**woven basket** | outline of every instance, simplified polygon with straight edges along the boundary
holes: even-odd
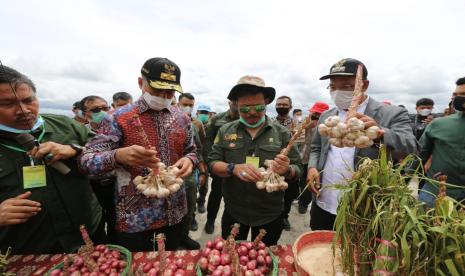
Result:
[[[303,270],[301,263],[298,258],[298,254],[302,248],[314,244],[323,243],[327,243],[332,244],[335,235],[335,231],[311,231],[301,234],[296,240],[293,245],[292,249],[294,257],[294,264],[297,271],[300,276],[314,276],[316,275],[311,275],[307,272]]]
[[[107,244],[109,245],[105,245],[111,250],[118,250],[122,255],[122,260],[126,261],[127,265],[125,269],[121,275],[126,276],[131,275],[130,272],[131,267],[132,263],[132,255],[130,251],[123,247],[117,245]],[[51,272],[52,271],[56,269],[62,269],[64,266],[64,262],[61,262],[50,269],[45,275],[45,276],[49,276]]]

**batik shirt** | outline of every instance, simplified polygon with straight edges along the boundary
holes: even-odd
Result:
[[[197,163],[196,150],[193,138],[190,118],[177,107],[171,106],[161,111],[155,111],[149,108],[146,102],[142,98],[134,103],[120,108],[112,114],[107,115],[100,125],[100,133],[86,145],[86,150],[81,154],[79,162],[80,168],[88,174],[101,175],[114,169],[117,177],[117,189],[115,193],[116,217],[116,231],[134,233],[162,227],[179,223],[187,211],[186,197],[184,188],[164,199],[148,198],[136,189],[132,179],[139,175],[144,176],[149,173],[148,169],[143,167],[132,167],[118,164],[115,159],[116,149],[136,145],[147,146],[137,125],[139,124],[135,116],[139,118],[141,124],[151,146],[155,147],[159,159],[167,166],[172,165],[182,157],[188,157],[196,167]]]

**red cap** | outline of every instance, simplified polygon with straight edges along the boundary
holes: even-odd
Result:
[[[315,102],[315,104],[308,110],[311,112],[320,113],[320,114],[329,109],[329,105],[323,102]]]

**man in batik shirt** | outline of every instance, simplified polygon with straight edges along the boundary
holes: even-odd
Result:
[[[146,61],[142,68],[139,84],[143,94],[136,102],[117,109],[113,114],[105,117],[100,126],[101,134],[97,136],[86,145],[86,149],[80,157],[80,166],[82,170],[90,174],[103,174],[114,169],[117,176],[117,188],[115,197],[116,209],[116,226],[115,243],[125,247],[132,251],[152,251],[154,234],[164,233],[166,237],[166,249],[173,250],[178,246],[182,229],[181,219],[187,214],[185,189],[183,188],[164,199],[148,198],[135,188],[133,180],[137,175],[148,175],[148,168],[154,168],[160,161],[169,166],[177,166],[180,170],[178,176],[182,178],[191,174],[193,166],[197,165],[196,148],[194,144],[190,118],[177,107],[170,104],[176,90],[182,93],[180,82],[180,68],[173,62],[164,58],[153,58]],[[149,145],[142,138],[142,131],[147,136]]]

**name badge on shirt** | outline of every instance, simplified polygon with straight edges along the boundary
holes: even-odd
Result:
[[[46,173],[45,166],[43,165],[38,165],[34,166],[29,166],[23,167],[23,185],[24,189],[29,189],[34,188],[45,187],[46,185]]]
[[[249,164],[253,166],[258,169],[259,167],[260,158],[259,157],[251,156],[246,156],[246,164]]]

